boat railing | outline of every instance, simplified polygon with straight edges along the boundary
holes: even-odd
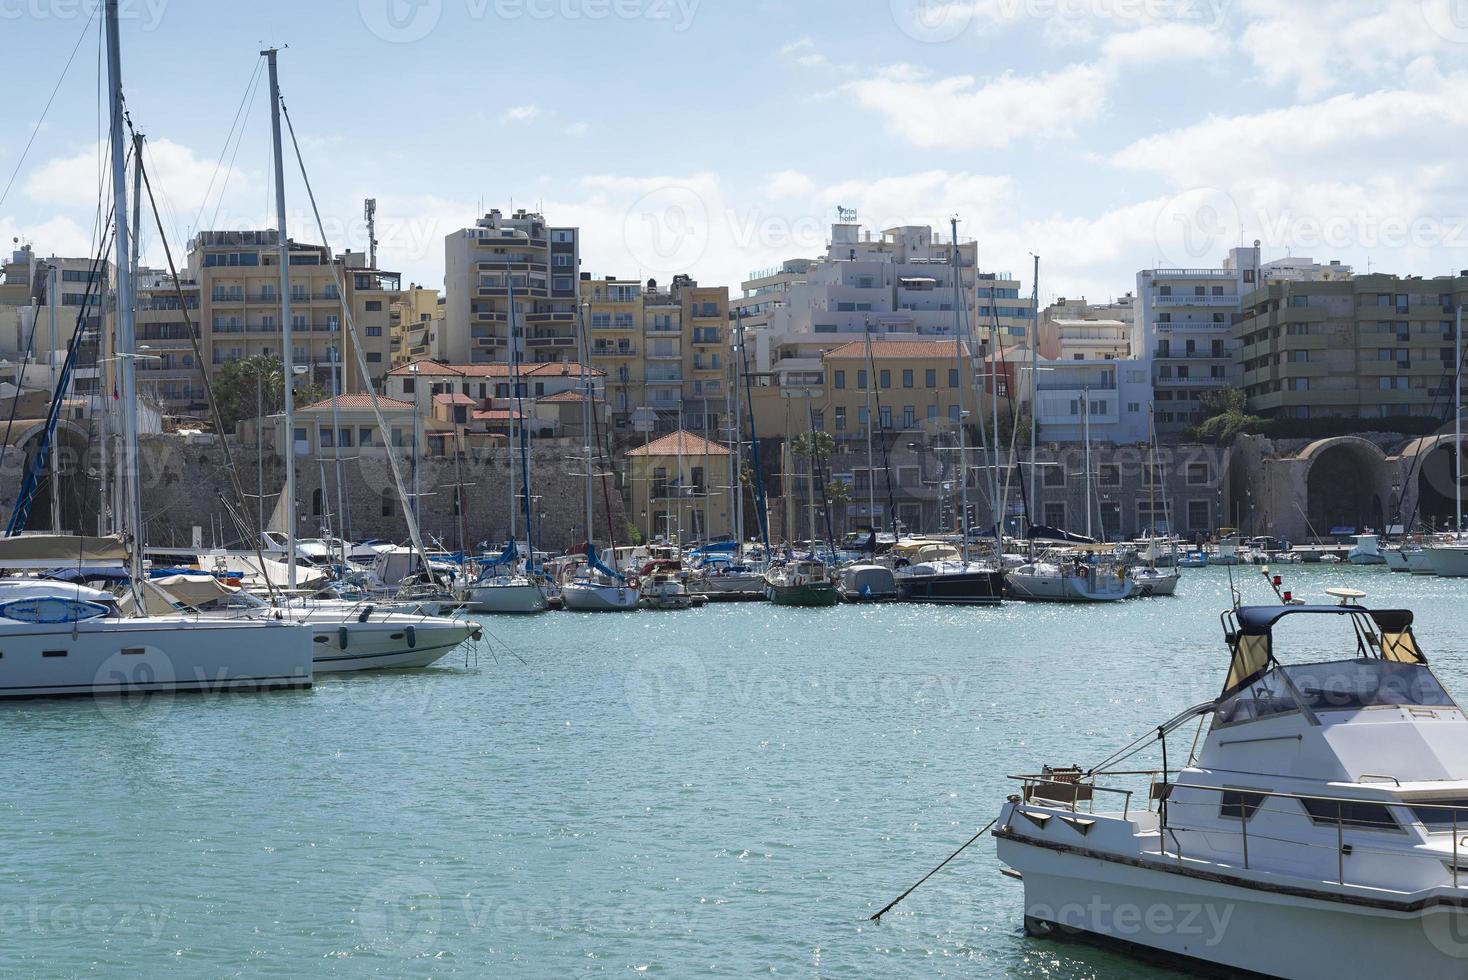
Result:
[[[1097,792],[1122,796],[1122,819],[1128,819],[1134,790],[1100,784],[1097,777],[1144,777],[1148,781],[1147,812],[1157,812],[1158,855],[1181,862],[1186,858],[1181,833],[1210,837],[1209,853],[1189,855],[1222,863],[1231,855],[1211,841],[1232,838],[1238,841],[1237,858],[1243,870],[1257,870],[1259,848],[1274,845],[1304,849],[1301,854],[1331,853],[1316,869],[1332,864],[1336,884],[1381,887],[1380,881],[1352,880],[1347,867],[1347,857],[1365,855],[1422,860],[1437,855],[1446,865],[1452,888],[1468,887],[1468,867],[1461,864],[1468,855],[1468,797],[1451,801],[1404,799],[1384,794],[1320,794],[1167,781],[1160,771],[1133,770],[1096,773],[1053,772],[1009,776],[1023,785],[1023,796],[1011,798],[1021,805],[1036,805],[1094,814]],[[1293,834],[1276,822],[1250,828],[1258,816],[1274,814],[1302,818],[1326,834]],[[1423,848],[1410,837],[1398,811],[1402,808],[1427,829],[1429,845],[1448,833],[1449,849]],[[1395,788],[1395,777],[1362,776],[1363,780],[1377,781],[1389,790]],[[1177,798],[1178,789],[1202,795],[1195,799]],[[1376,842],[1360,833],[1386,835]],[[1385,840],[1397,840],[1397,846],[1383,846]],[[1251,867],[1251,844],[1256,854]],[[1269,871],[1286,870],[1274,865]]]

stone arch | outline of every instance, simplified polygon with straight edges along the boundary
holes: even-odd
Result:
[[[1369,528],[1381,530],[1386,519],[1383,492],[1386,456],[1380,448],[1366,439],[1348,436],[1316,441],[1301,452],[1300,456],[1308,465],[1306,476],[1307,518],[1311,529],[1316,536],[1357,533]]]
[[[1452,432],[1416,439],[1404,449],[1401,455],[1400,475],[1407,484],[1405,491],[1410,500],[1415,494],[1417,521],[1428,527],[1437,528],[1453,527],[1456,504],[1455,480],[1457,472],[1457,455]]]
[[[89,454],[91,439],[87,428],[70,420],[58,418],[54,447],[58,455],[60,484],[59,491],[62,527],[66,530],[91,532],[96,529],[82,526],[95,521],[96,505],[90,494]],[[45,420],[39,420],[27,424],[25,428],[13,434],[9,444],[22,455],[15,487],[17,492],[24,474],[37,462],[45,429]],[[49,529],[52,487],[48,474],[43,472],[29,509],[27,526],[32,529]]]

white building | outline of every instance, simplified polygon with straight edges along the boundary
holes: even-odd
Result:
[[[1086,421],[1089,413],[1089,437],[1092,443],[1139,444],[1150,441],[1152,382],[1149,367],[1144,360],[1075,360],[1041,361],[1035,386],[1035,413],[1038,441],[1048,443],[1077,443],[1088,437]]]
[[[1239,312],[1241,297],[1255,288],[1260,278],[1259,245],[1232,249],[1221,268],[1141,270],[1137,278],[1137,311],[1132,347],[1144,360],[1151,361],[1153,394],[1158,432],[1176,432],[1200,421],[1200,397],[1204,392],[1228,386],[1232,351],[1229,332],[1234,315]]]
[[[958,328],[967,330],[982,357],[994,336],[1002,347],[1028,345],[1033,304],[1019,296],[1019,282],[1007,274],[978,271],[976,262],[977,248],[973,242],[958,244],[958,297],[954,288],[953,243],[941,241],[930,226],[904,226],[886,230],[875,238],[858,223],[834,223],[826,255],[800,272],[789,263],[745,283],[745,296],[733,306],[751,311],[757,327],[749,334],[757,371],[771,373],[780,387],[820,383],[822,351],[867,335],[886,340],[951,339]],[[968,306],[964,320],[955,315],[956,302]]]

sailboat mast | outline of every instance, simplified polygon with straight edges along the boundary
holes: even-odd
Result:
[[[1038,485],[1037,474],[1038,414],[1038,375],[1039,371],[1038,358],[1038,296],[1039,256],[1034,256],[1032,291],[1032,308],[1030,346],[1031,376],[1030,423],[1030,506],[1039,511]]]
[[[283,155],[280,114],[280,96],[277,67],[277,49],[272,48],[261,52],[267,58],[271,104],[271,124],[278,245],[279,287],[281,310],[283,393],[286,442],[285,450],[287,521],[287,556],[288,589],[293,593],[297,588],[297,515],[294,416],[294,354],[290,299],[289,260],[283,168]]]
[[[49,361],[50,375],[50,386],[56,398],[57,370],[55,359],[57,347],[58,268],[53,262],[49,267],[47,292],[49,311],[50,349]],[[58,455],[54,432],[50,438],[51,443],[48,453],[50,480],[50,501],[51,523],[53,531],[58,534],[62,532],[60,512],[60,485]]]
[[[1455,342],[1457,369],[1455,373],[1455,439],[1454,450],[1455,472],[1455,512],[1454,523],[1458,538],[1462,539],[1462,483],[1463,475],[1461,434],[1462,420],[1462,370],[1463,362],[1462,339],[1462,302],[1457,305],[1455,328]]]
[[[867,507],[868,519],[874,535],[877,527],[875,520],[875,472],[873,450],[873,427],[875,420],[872,403],[872,384],[866,386],[867,406],[867,423],[865,427],[868,482]],[[866,356],[869,366],[872,360],[870,321],[868,317],[864,322],[865,348]],[[960,367],[960,379],[963,374]]]
[[[585,485],[585,527],[587,544],[592,545],[594,538],[594,516],[593,493],[594,471],[592,459],[592,415],[593,411],[589,370],[590,353],[585,321],[585,303],[581,308],[581,320],[579,333],[581,369],[583,440],[585,455],[584,465]]]
[[[125,257],[131,254],[129,220],[126,203],[126,157],[123,139],[124,127],[117,0],[106,0],[104,10],[107,51],[111,165],[114,199],[117,269],[117,300],[115,316],[116,350],[121,357],[119,363],[121,384],[123,433],[125,442],[126,516],[133,538],[129,552],[129,578],[135,609],[141,611],[144,606],[142,591],[144,546],[141,513],[138,447],[138,414],[135,365],[134,279]]]
[[[334,344],[330,349],[333,385],[332,410],[332,423],[336,434],[333,440],[334,452],[334,472],[338,509],[337,514],[339,520],[343,519],[345,511],[341,459],[342,437],[343,431],[339,425],[338,402],[344,386],[342,373],[343,365],[337,348]],[[341,542],[341,561],[344,569],[347,563],[347,546],[344,527],[336,527],[336,535]],[[324,475],[323,477],[323,497],[325,494]]]
[[[1082,405],[1083,419],[1084,454],[1084,471],[1083,479],[1086,516],[1085,520],[1087,538],[1093,537],[1092,529],[1091,464],[1090,422],[1089,424],[1090,409],[1089,388],[1083,388],[1083,401]]]
[[[961,328],[962,296],[959,249],[958,244],[957,217],[951,218],[951,240],[954,311],[954,342],[955,366],[959,370],[960,384],[957,391],[958,403],[957,432],[958,438],[958,475],[961,518],[959,522],[962,534],[959,552],[962,559],[966,561],[970,539],[967,454],[962,381],[964,366],[963,332]],[[996,508],[995,521],[1000,521]]]

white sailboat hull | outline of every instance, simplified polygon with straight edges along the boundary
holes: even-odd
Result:
[[[0,623],[0,699],[76,695],[120,695],[168,691],[206,691],[311,687],[313,673],[311,630],[290,622],[172,617],[145,617],[129,619],[99,619],[63,624]]]
[[[1075,576],[1044,572],[1033,573],[1016,570],[1006,574],[1006,584],[1013,598],[1030,601],[1080,602],[1106,602],[1127,599],[1136,593],[1135,585],[1129,580],[1118,581],[1115,576],[1110,576],[1110,582],[1098,585],[1091,582],[1081,580]]]
[[[546,595],[538,585],[529,582],[520,584],[468,586],[463,592],[467,609],[472,612],[496,614],[531,614],[544,611],[547,607]]]
[[[1468,546],[1444,546],[1423,548],[1423,553],[1433,573],[1441,577],[1468,577]]]
[[[406,616],[364,621],[312,622],[314,671],[318,674],[388,669],[410,669],[427,667],[440,660],[477,632],[475,625],[455,620]]]
[[[638,607],[641,593],[635,588],[623,585],[601,585],[574,582],[563,585],[561,595],[564,608],[574,611],[603,612],[635,611]]]

